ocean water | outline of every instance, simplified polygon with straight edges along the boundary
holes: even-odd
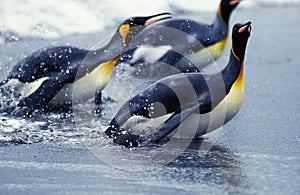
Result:
[[[208,154],[200,155],[197,147],[202,141],[194,144],[175,159],[163,166],[154,166],[150,171],[153,161],[151,153],[133,153],[136,151],[116,146],[102,136],[111,115],[108,111],[99,122],[90,112],[85,112],[92,104],[77,107],[76,113],[83,114],[80,122],[69,113],[34,114],[33,118],[20,118],[0,113],[0,194],[17,193],[51,193],[55,190],[60,194],[75,193],[89,193],[96,194],[103,191],[112,194],[134,193],[149,194],[161,193],[168,194],[180,193],[185,194],[299,194],[300,148],[299,119],[299,84],[298,42],[294,38],[298,36],[300,31],[299,22],[299,0],[244,0],[234,14],[231,23],[251,20],[253,24],[253,32],[250,38],[246,56],[246,71],[245,99],[242,109],[234,119],[224,127],[216,143]],[[0,79],[5,78],[12,67],[16,62],[36,49],[51,45],[73,45],[88,48],[93,47],[95,42],[110,35],[122,20],[132,15],[144,15],[167,11],[197,20],[211,20],[219,1],[215,0],[197,1],[199,0],[179,1],[164,0],[157,3],[142,3],[138,0],[124,1],[95,0],[77,1],[11,1],[0,1]],[[170,150],[166,150],[154,160],[158,161],[175,154]],[[100,161],[92,149],[95,145],[101,148]],[[220,59],[220,63],[226,62],[229,50],[227,45],[224,56]],[[133,172],[130,168],[148,171]],[[270,15],[275,22],[270,25]],[[287,12],[292,16],[286,20]],[[118,93],[127,93],[124,89]],[[138,9],[131,4],[138,4]],[[198,18],[199,14],[205,18]]]
[[[9,33],[11,39],[17,39],[16,35],[21,36],[37,36],[51,38],[56,38],[65,35],[75,33],[88,33],[100,31],[110,26],[115,26],[117,21],[122,21],[126,18],[136,15],[146,15],[155,13],[168,11],[172,13],[177,12],[185,13],[196,12],[211,12],[216,10],[220,0],[190,0],[186,1],[164,0],[157,2],[150,3],[146,1],[132,0],[127,1],[109,0],[80,0],[76,1],[68,0],[64,1],[52,0],[44,2],[40,1],[28,1],[12,0],[10,1],[1,1],[0,6],[0,43],[4,41],[4,37],[1,38],[1,34]],[[239,5],[240,9],[248,8],[278,6],[299,4],[300,0],[243,0],[241,4]]]

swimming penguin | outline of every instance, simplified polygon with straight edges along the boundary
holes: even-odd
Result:
[[[180,72],[191,72],[198,71],[214,60],[218,58],[222,53],[227,41],[230,15],[240,2],[240,0],[221,0],[217,12],[215,20],[212,24],[204,24],[188,19],[172,19],[163,21],[150,26],[142,30],[131,42],[128,47],[128,51],[124,52],[120,61],[121,62],[127,63],[132,66],[142,63],[150,63],[160,62],[167,63],[178,68]],[[189,58],[195,58],[198,64],[194,64],[199,68],[196,71],[194,67],[187,66],[187,67],[180,66],[178,62],[181,58],[181,56],[175,53],[179,53]]]
[[[155,143],[166,137],[175,133],[179,137],[198,137],[216,129],[228,122],[236,115],[240,108],[242,103],[244,92],[244,81],[243,76],[245,51],[251,30],[251,21],[244,24],[235,24],[232,33],[232,40],[231,51],[228,64],[225,67],[219,74],[212,74],[208,75],[200,73],[183,73],[170,76],[161,79],[148,87],[137,95],[129,99],[119,110],[111,122],[108,128],[105,132],[115,143],[129,147],[134,147],[149,143]],[[141,116],[147,118],[161,117],[163,115],[168,116],[168,118],[162,122],[158,128],[154,133],[143,136],[132,133],[130,129],[134,124],[127,129],[124,128],[124,124],[133,116]],[[177,128],[184,124],[184,131],[176,132]],[[219,114],[225,106],[226,110],[222,118],[222,114]],[[198,124],[195,130],[191,129],[194,124]],[[156,110],[155,105],[162,105]],[[212,115],[217,116],[217,118],[211,118]]]
[[[119,27],[108,44],[102,48],[94,50],[87,50],[74,47],[61,46],[43,49],[35,52],[19,62],[15,65],[7,78],[0,83],[0,91],[5,91],[6,94],[12,94],[17,100],[18,112],[22,114],[28,114],[34,110],[39,108],[66,107],[72,104],[72,89],[74,84],[78,87],[82,87],[82,97],[78,97],[78,101],[73,103],[78,103],[86,100],[96,95],[96,103],[99,103],[101,99],[101,91],[105,86],[109,80],[113,68],[126,46],[138,32],[146,26],[164,19],[170,18],[170,13],[162,13],[160,14],[143,17],[132,17],[124,21]],[[97,82],[96,91],[95,88],[89,90],[89,84]],[[79,68],[82,70],[78,73]]]

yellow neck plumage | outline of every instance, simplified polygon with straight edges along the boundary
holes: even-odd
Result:
[[[207,61],[207,59],[211,59],[214,60],[220,57],[226,45],[228,36],[227,37],[228,32],[227,32],[224,38],[218,42],[212,45],[205,48],[194,54],[192,55],[195,55],[200,62],[201,60],[201,64],[205,64]]]
[[[244,62],[242,62],[241,69],[237,79],[236,80],[233,85],[232,88],[243,88],[244,84]]]
[[[224,38],[220,41],[210,46],[205,49],[207,53],[208,51],[214,58],[215,59],[216,59],[221,56],[222,53],[226,44],[227,40],[227,33]]]
[[[107,84],[108,83],[112,73],[113,68],[117,61],[118,61],[119,57],[116,57],[116,58],[98,65],[98,66],[89,73],[82,77],[78,79],[73,83],[69,83],[64,85],[64,86],[58,93],[51,101],[50,104],[59,105],[64,105],[65,102],[68,101],[72,100],[74,104],[77,104],[90,98],[95,96],[96,91],[101,91]],[[74,94],[74,90],[76,90],[75,92]]]
[[[93,70],[91,74],[96,74],[98,79],[96,80],[97,82],[97,90],[102,90],[106,85],[108,83],[112,73],[113,68],[118,60],[119,60],[119,57],[117,57],[112,60],[101,64],[96,68]]]
[[[236,80],[233,84],[229,92],[225,98],[226,110],[226,121],[229,121],[239,110],[242,104],[243,99],[244,95],[244,62],[242,62],[241,67],[241,69],[237,79]]]
[[[206,59],[212,57],[214,58],[212,59],[216,59],[220,57],[226,45],[228,37],[228,28],[227,26],[226,33],[226,34],[223,39],[214,44],[210,46],[205,48],[196,54],[199,58],[200,60],[201,58]],[[219,6],[217,13],[219,18],[225,23],[224,20],[221,15],[221,6]]]

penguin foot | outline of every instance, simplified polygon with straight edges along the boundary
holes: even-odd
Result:
[[[145,137],[137,135],[124,131],[122,131],[118,136],[114,137],[113,141],[117,144],[122,145],[129,148],[134,147],[140,147],[157,146],[165,143],[170,139],[166,137],[160,140],[151,139],[151,137]]]
[[[126,132],[121,132],[121,134],[120,135],[115,137],[113,141],[117,144],[122,145],[129,148],[132,147],[138,147],[139,145],[139,144],[138,140],[140,136],[136,135]]]
[[[113,138],[113,142],[119,145],[122,145],[129,148],[130,147],[138,147],[139,145],[139,141],[140,136],[132,134],[122,129],[118,129],[112,126],[109,126],[105,132],[105,133],[108,137]]]
[[[117,136],[117,132],[118,130],[112,126],[110,126],[106,129],[105,133],[109,138],[113,138],[113,137]]]
[[[100,98],[96,98],[95,101],[95,108],[94,112],[96,117],[101,118],[103,115],[104,110],[105,112],[105,104],[113,102],[115,102],[115,100],[108,96],[100,96]]]
[[[104,106],[103,108],[102,104],[98,105],[95,105],[95,109],[94,113],[95,111],[95,116],[99,118],[101,118],[103,114]]]
[[[25,107],[21,107],[23,108],[18,108],[12,111],[11,114],[12,115],[18,117],[31,117],[32,115],[33,110],[31,108]]]

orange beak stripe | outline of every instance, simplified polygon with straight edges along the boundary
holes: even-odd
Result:
[[[241,0],[232,0],[232,2],[231,0],[229,4],[232,6],[233,6],[239,3]]]
[[[161,20],[162,19],[157,19],[153,20],[150,20],[145,23],[145,26],[148,26],[152,24]]]

